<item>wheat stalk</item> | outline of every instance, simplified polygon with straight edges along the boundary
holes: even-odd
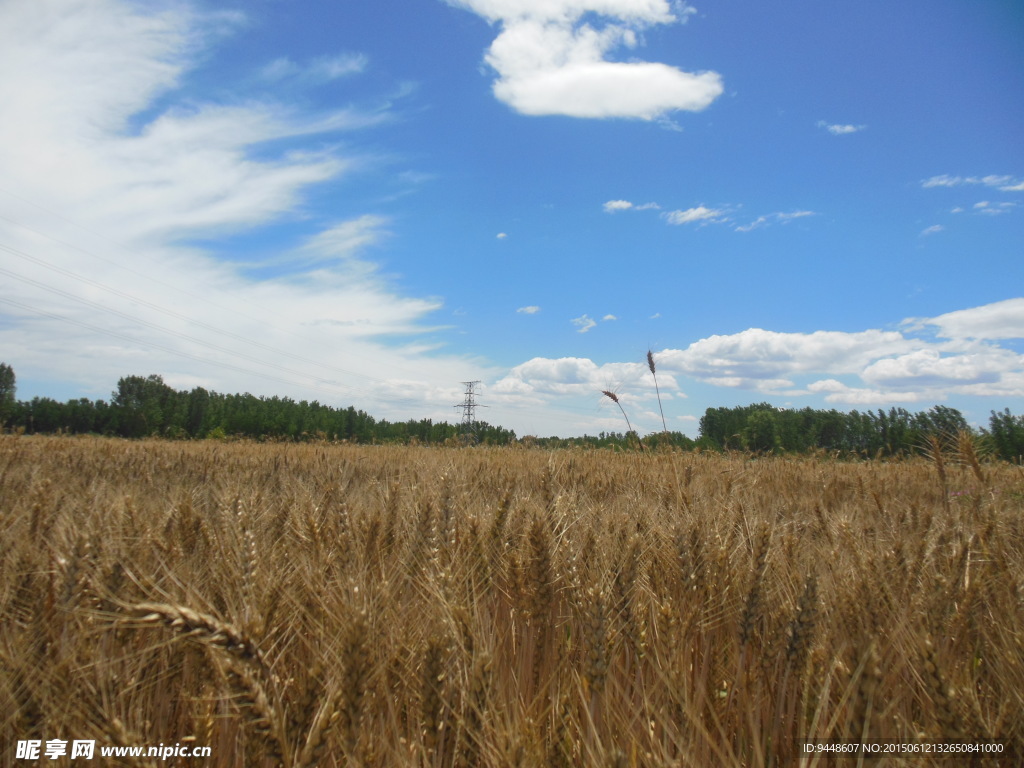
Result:
[[[668,432],[661,400],[660,395],[660,390],[657,379],[655,361],[652,351],[648,348],[647,355],[647,360],[649,369],[654,379],[659,408],[663,424],[663,430],[666,434]]]

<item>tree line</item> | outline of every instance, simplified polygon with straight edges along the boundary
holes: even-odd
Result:
[[[179,392],[165,383],[160,375],[122,377],[108,401],[82,398],[62,402],[46,397],[17,401],[14,370],[0,362],[0,426],[31,433],[107,434],[129,438],[157,436],[175,439],[233,438],[304,440],[325,439],[364,443],[383,442],[446,444],[467,440],[459,425],[425,419],[393,422],[376,418],[352,406],[343,408],[285,397],[259,397],[249,394],[222,394],[199,387]],[[758,453],[807,453],[820,451],[865,457],[908,455],[926,450],[930,436],[950,437],[965,432],[983,441],[993,455],[1018,463],[1024,455],[1024,416],[992,411],[988,429],[973,430],[958,409],[938,405],[916,414],[901,408],[843,412],[832,409],[783,409],[764,402],[745,406],[708,408],[701,420],[696,441],[681,432],[657,432],[641,438],[634,432],[606,432],[574,438],[517,436],[514,431],[478,421],[470,441],[496,445],[517,444],[547,448],[580,447],[599,449],[674,449],[737,450]]]
[[[131,438],[154,436],[179,439],[228,438],[311,440],[318,439],[343,440],[362,443],[385,442],[440,444],[466,439],[459,425],[425,419],[394,422],[376,418],[354,407],[339,408],[313,401],[296,401],[287,397],[258,397],[251,394],[224,394],[198,387],[185,391],[176,390],[165,383],[160,375],[122,377],[108,400],[73,399],[63,403],[48,397],[35,397],[28,401],[14,400],[12,372],[10,392],[0,409],[0,424],[29,433],[103,434]],[[514,431],[477,421],[470,441],[501,445],[516,441]]]
[[[982,440],[992,453],[1005,460],[1019,461],[1024,452],[1024,416],[1014,416],[1007,408],[1002,412],[992,411],[988,429],[973,430],[958,409],[940,405],[915,413],[896,406],[888,410],[843,412],[832,409],[785,409],[764,402],[732,408],[708,408],[700,421],[700,443],[719,450],[735,449],[759,452],[785,452],[802,453],[820,450],[871,457],[904,455],[925,452],[933,436],[944,440],[965,433]]]

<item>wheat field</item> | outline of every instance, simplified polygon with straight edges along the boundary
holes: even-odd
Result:
[[[834,758],[800,751],[807,740],[864,739],[912,744],[997,738],[1006,751],[980,765],[1014,765],[1024,754],[1024,472],[1018,466],[984,461],[970,440],[935,446],[930,458],[883,462],[713,454],[211,442],[128,441],[102,438],[2,436],[0,454],[0,765],[22,765],[12,746],[17,740],[94,739],[98,745],[208,745],[209,758],[104,758],[111,765],[287,766],[750,766],[827,765]],[[968,760],[911,755],[840,761],[841,765],[960,765]],[[65,757],[39,764],[85,764]]]

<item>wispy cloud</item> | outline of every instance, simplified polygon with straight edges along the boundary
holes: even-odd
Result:
[[[668,223],[674,225],[683,225],[693,223],[720,223],[728,221],[728,210],[724,209],[707,208],[703,204],[689,209],[666,212],[663,216]]]
[[[1013,208],[1017,207],[1015,202],[1000,202],[980,201],[972,206],[976,213],[992,216],[1010,212]]]
[[[597,325],[596,321],[591,318],[586,314],[584,314],[579,317],[571,319],[571,323],[577,327],[579,333],[585,333]]]
[[[780,223],[785,224],[796,219],[816,215],[814,211],[800,210],[791,212],[777,212],[761,216],[750,223],[746,225],[737,226],[735,229],[740,232],[746,232],[775,223]]]
[[[842,124],[830,124],[823,120],[819,120],[816,125],[826,130],[833,135],[846,135],[851,134],[865,130],[868,126],[864,125]]]
[[[652,202],[636,205],[628,200],[610,200],[603,205],[604,212],[613,213],[629,210],[641,211],[648,210],[659,210],[660,206],[656,203]]]
[[[1024,181],[1009,175],[998,175],[992,174],[984,176],[970,176],[966,177],[944,174],[927,178],[920,183],[923,188],[950,188],[965,185],[980,185],[1006,192],[1024,191]]]
[[[520,113],[531,115],[564,115],[582,118],[631,118],[655,121],[676,110],[700,111],[708,107],[723,91],[722,78],[714,72],[689,73],[663,63],[609,60],[609,56],[619,48],[636,49],[642,42],[639,33],[649,26],[685,22],[695,11],[683,3],[670,3],[666,0],[545,0],[541,2],[519,2],[515,0],[447,0],[451,4],[471,11],[502,27],[484,59],[499,75],[493,86],[494,95]],[[607,22],[596,28],[590,19],[600,17]]]
[[[292,82],[312,85],[326,83],[344,77],[362,72],[367,68],[369,61],[365,55],[358,53],[345,53],[340,55],[317,57],[304,64],[297,63],[288,57],[280,57],[272,61],[263,68],[260,73],[264,80],[277,83],[287,80]]]
[[[526,314],[530,315],[535,314],[541,311],[541,307],[534,305],[530,305],[521,307],[516,310],[517,313]]]
[[[731,221],[736,209],[730,206],[710,208],[702,204],[686,209],[680,209],[662,212],[661,217],[668,224],[678,226],[690,224],[706,225],[727,223]],[[759,216],[746,225],[737,225],[733,228],[739,232],[747,232],[774,224],[785,224],[796,219],[817,215],[813,210],[796,210],[789,212],[775,212]],[[655,202],[636,205],[628,200],[618,199],[604,203],[603,208],[606,213],[615,213],[624,211],[661,210],[661,206]]]
[[[604,203],[603,208],[605,212],[611,213],[628,210],[634,207],[633,203],[625,200],[611,200]]]
[[[18,251],[8,266],[21,280],[0,280],[0,345],[25,378],[60,380],[85,392],[109,392],[110,382],[127,373],[161,372],[172,386],[202,386],[222,390],[342,398],[423,415],[425,402],[449,383],[453,365],[480,379],[488,375],[481,363],[443,354],[421,339],[441,301],[401,295],[365,255],[388,235],[388,218],[357,211],[342,219],[308,220],[300,233],[275,225],[310,217],[303,203],[317,184],[355,172],[361,158],[338,148],[340,135],[391,119],[386,110],[350,108],[310,114],[299,104],[231,96],[229,100],[198,100],[180,88],[220,38],[241,26],[237,16],[204,13],[184,3],[139,4],[113,0],[8,0],[0,4],[0,102],[19,119],[0,121],[0,179],[19,192],[14,223],[0,222],[3,243]],[[315,60],[294,73],[281,63],[281,76],[333,78],[356,73],[363,64],[359,57]],[[232,252],[233,235],[249,235],[257,228],[274,239],[274,260],[258,254],[242,264]],[[388,377],[419,380],[422,389],[399,384]]]
[[[945,226],[936,224],[928,227],[921,231],[920,236],[927,236],[939,233],[945,230]]]

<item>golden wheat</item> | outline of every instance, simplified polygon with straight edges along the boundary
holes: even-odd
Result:
[[[10,740],[94,738],[106,745],[191,744],[212,747],[209,768],[399,766],[618,765],[672,767],[800,765],[799,742],[857,735],[887,741],[996,738],[1008,751],[985,765],[1015,765],[1024,750],[1024,477],[1017,466],[994,462],[962,439],[934,443],[928,457],[885,461],[668,452],[542,451],[507,448],[451,449],[388,446],[130,441],[95,438],[2,436],[0,444],[0,731]],[[950,764],[924,756],[913,765]]]

